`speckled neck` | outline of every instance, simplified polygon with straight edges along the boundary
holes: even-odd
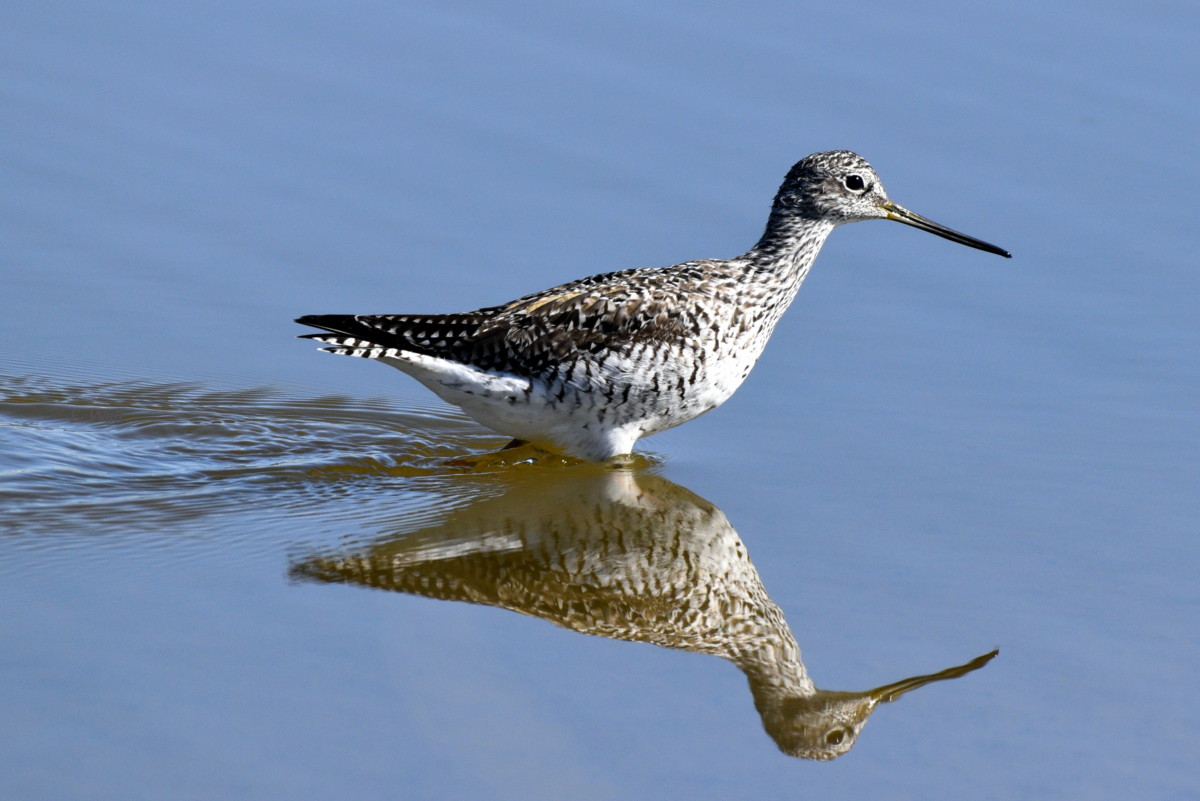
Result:
[[[836,225],[827,219],[813,219],[776,206],[771,213],[763,235],[755,246],[746,254],[746,258],[755,268],[777,273],[799,283],[812,265],[826,238]]]
[[[812,695],[816,689],[803,664],[799,647],[779,612],[779,621],[761,631],[752,649],[737,649],[723,656],[736,664],[746,676],[756,703],[762,707],[770,706],[781,698]],[[764,598],[764,607],[775,607],[769,600]]]

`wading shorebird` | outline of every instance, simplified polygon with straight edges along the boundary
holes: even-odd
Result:
[[[829,233],[838,225],[872,219],[894,220],[980,250],[1010,258],[1009,252],[931,221],[891,201],[870,164],[849,150],[808,155],[790,170],[775,197],[764,234],[746,254],[732,259],[690,261],[667,267],[626,270],[580,279],[500,305],[463,313],[420,315],[308,315],[296,321],[324,331],[305,336],[327,345],[326,352],[375,359],[403,371],[489,429],[514,438],[512,446],[526,442],[584,460],[600,461],[631,452],[639,438],[675,427],[719,406],[733,394],[757,361],[777,323],[794,298]]]

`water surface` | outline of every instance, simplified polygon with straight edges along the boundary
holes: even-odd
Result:
[[[781,797],[1190,798],[1197,795],[1195,673],[1200,465],[1196,236],[1186,188],[1197,181],[1195,4],[1064,3],[1033,8],[841,3],[831,7],[601,4],[409,4],[39,4],[0,10],[0,336],[0,796],[15,798],[452,798]],[[470,461],[502,443],[392,369],[315,353],[290,320],[303,313],[450,311],[489,305],[590,273],[742,253],[759,235],[777,182],[807,152],[850,147],[869,159],[898,203],[1013,251],[1009,262],[882,222],[836,230],[751,378],[721,410],[644,443],[641,457],[615,471],[513,458]],[[776,610],[816,687],[857,691],[955,666],[999,648],[987,666],[879,706],[847,755],[820,765],[781,754],[731,653],[682,648],[661,638],[584,635],[483,593],[468,603],[415,592],[382,592],[303,567],[454,542],[459,558],[528,554],[531,532],[617,517],[631,553],[653,554],[656,542],[719,543]],[[576,554],[609,541],[577,525]]]

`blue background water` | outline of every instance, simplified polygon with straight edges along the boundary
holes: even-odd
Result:
[[[0,368],[7,395],[58,393],[54,410],[0,418],[4,534],[0,548],[0,795],[13,798],[414,797],[563,798],[780,796],[1050,798],[1196,797],[1200,472],[1196,202],[1200,10],[1192,3],[888,4],[547,3],[178,3],[7,4],[0,12]],[[390,444],[374,413],[422,418],[429,451],[449,440],[493,442],[393,370],[312,353],[290,320],[303,312],[444,312],[487,305],[589,273],[742,253],[759,235],[773,191],[793,160],[832,147],[867,156],[900,204],[1013,251],[1009,262],[889,224],[838,229],[751,378],[722,410],[645,443],[662,475],[719,505],[739,532],[821,686],[860,688],[956,663],[997,645],[1001,656],[981,672],[881,710],[852,754],[827,766],[783,758],[762,733],[739,674],[718,660],[574,635],[498,610],[286,580],[288,556],[305,543],[393,531],[465,501],[455,478],[371,475],[320,484],[305,473]],[[109,381],[133,381],[174,410],[156,429],[105,429]],[[335,415],[313,398],[342,395]]]

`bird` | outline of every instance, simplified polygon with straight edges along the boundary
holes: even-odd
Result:
[[[350,584],[436,599],[497,607],[544,620],[573,632],[719,657],[735,665],[744,675],[764,729],[784,754],[824,762],[849,752],[876,708],[923,686],[966,675],[984,666],[999,653],[995,650],[960,665],[859,691],[826,690],[817,686],[803,662],[799,644],[781,608],[770,597],[741,537],[719,507],[661,476],[619,467],[612,469],[554,471],[537,477],[520,470],[498,474],[493,492],[443,512],[435,521],[424,518],[402,531],[293,558],[288,573],[295,580]],[[796,619],[814,625],[834,610],[828,604]]]
[[[1008,251],[919,216],[889,199],[877,174],[864,158],[848,150],[810,154],[791,167],[774,198],[764,233],[750,250],[736,258],[695,260],[664,267],[629,269],[582,278],[505,303],[462,313],[428,314],[323,314],[300,316],[295,322],[322,330],[302,336],[326,345],[321,351],[376,360],[401,370],[487,428],[514,439],[505,448],[525,444],[595,463],[631,453],[638,439],[678,426],[722,405],[744,381],[764,349],[781,316],[791,304],[831,230],[843,224],[878,219],[896,221],[976,249],[1010,258]]]

